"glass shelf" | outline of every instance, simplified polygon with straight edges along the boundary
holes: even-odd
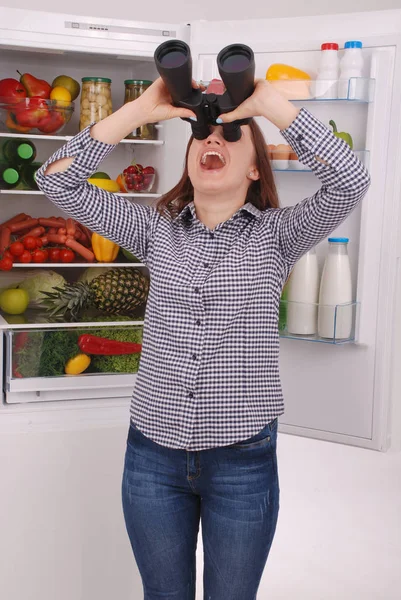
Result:
[[[295,160],[271,159],[272,169],[273,172],[282,173],[314,173],[311,169],[305,167],[299,161]],[[370,152],[367,150],[354,150],[355,154],[362,163],[369,169],[370,156]],[[284,168],[277,168],[277,163],[282,163],[282,167],[288,164],[288,167]],[[275,153],[276,155],[279,153]]]
[[[311,303],[304,303],[281,300],[279,314],[279,335],[283,338],[336,345],[355,342],[355,332],[359,302],[336,305],[322,305]]]
[[[89,319],[78,322],[61,322],[56,319],[49,317],[45,310],[40,310],[28,309],[21,315],[10,315],[0,312],[0,330],[42,329],[54,328],[56,327],[64,329],[71,328],[78,328],[83,326],[88,327],[93,327],[108,326],[112,327],[121,325],[121,321],[111,321],[91,320]],[[143,325],[143,317],[132,317],[132,320],[124,321],[124,326]],[[103,319],[107,317],[103,313]],[[100,315],[97,317],[100,319]]]
[[[270,83],[287,98],[293,102],[299,102],[303,103],[307,102],[340,103],[360,103],[364,104],[372,102],[374,98],[375,88],[375,79],[369,78],[354,78],[347,80],[330,81],[308,80],[287,80],[271,81]]]
[[[0,138],[4,137],[9,138],[27,138],[36,140],[55,141],[63,141],[65,142],[71,140],[74,136],[45,135],[24,133],[25,134],[14,134],[10,132],[0,132]],[[152,145],[159,146],[164,145],[164,140],[144,140],[124,139],[119,143],[126,144]]]
[[[45,196],[44,192],[35,190],[22,190],[14,189],[12,190],[0,190],[0,195],[21,195],[30,196],[34,195],[41,196]],[[119,192],[114,194],[122,197],[132,197],[139,198],[143,197],[152,198],[160,198],[163,194],[153,193],[143,193],[145,192],[137,193],[123,193]]]
[[[89,263],[75,262],[70,263],[14,263],[12,268],[20,268],[27,269],[38,268],[42,269],[67,268],[102,268],[104,267],[117,268],[124,267],[122,268],[130,267],[128,268],[146,267],[145,263],[127,262],[113,262],[107,263],[97,262]]]

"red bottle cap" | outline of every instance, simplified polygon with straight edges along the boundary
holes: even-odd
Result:
[[[321,45],[321,50],[339,50],[339,47],[337,43],[325,43]]]

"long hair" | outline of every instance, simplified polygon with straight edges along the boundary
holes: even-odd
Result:
[[[273,174],[267,152],[267,148],[265,139],[261,130],[257,123],[252,119],[249,124],[251,131],[253,144],[256,155],[256,166],[259,172],[260,180],[254,181],[249,185],[246,197],[245,203],[250,202],[260,210],[263,211],[269,208],[279,208],[279,202]],[[168,213],[174,219],[183,209],[188,204],[194,199],[194,189],[189,177],[188,170],[188,157],[191,145],[194,139],[192,135],[187,146],[185,161],[185,167],[181,178],[177,185],[159,199],[156,205],[156,210],[162,214]]]

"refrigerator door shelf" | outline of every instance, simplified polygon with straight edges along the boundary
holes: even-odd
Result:
[[[317,304],[296,302],[280,300],[280,309],[279,332],[280,337],[333,345],[340,345],[357,341],[356,335],[359,303],[355,302],[332,306],[324,306]],[[319,331],[325,336],[319,335]]]
[[[284,172],[309,173],[313,173],[313,171],[305,166],[297,160],[277,160],[272,159],[272,170],[275,172]],[[370,163],[370,152],[367,150],[354,150],[355,154],[362,163],[369,169]]]
[[[72,139],[74,137],[72,136],[42,135],[32,134],[23,134],[23,137],[26,138],[35,140],[58,141],[66,142]],[[164,145],[164,140],[145,140],[123,139],[120,143],[124,144],[147,145],[160,146]],[[0,138],[4,137],[7,138],[21,138],[21,134],[17,134],[9,132],[0,132]]]

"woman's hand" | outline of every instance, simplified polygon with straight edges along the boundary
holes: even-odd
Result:
[[[266,118],[281,130],[286,129],[294,120],[300,111],[288,100],[284,97],[267,81],[263,79],[257,79],[255,82],[255,89],[252,95],[241,104],[232,112],[220,115],[220,118],[223,123],[228,123],[237,120],[258,116],[262,116]]]
[[[153,123],[174,118],[188,118],[196,116],[192,111],[184,108],[178,108],[173,106],[171,96],[161,78],[158,78],[137,100],[133,101],[140,106],[144,114],[144,123]],[[192,81],[193,88],[198,89],[199,85],[194,81]]]

